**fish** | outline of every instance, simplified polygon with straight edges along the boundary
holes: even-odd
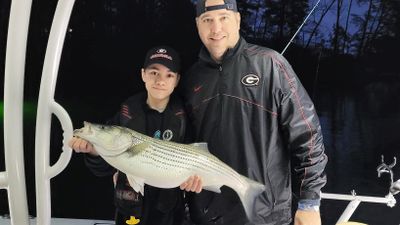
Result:
[[[206,143],[202,143],[184,144],[153,138],[122,126],[96,124],[85,121],[82,128],[74,130],[73,135],[83,139],[91,143],[99,155],[110,165],[126,174],[129,183],[136,192],[141,193],[144,197],[144,184],[160,188],[174,188],[179,186],[191,176],[196,174],[202,178],[203,189],[219,193],[224,185],[234,190],[238,195],[249,220],[253,214],[255,200],[261,193],[265,191],[265,185],[262,184],[238,173],[232,168],[212,154],[208,151]]]

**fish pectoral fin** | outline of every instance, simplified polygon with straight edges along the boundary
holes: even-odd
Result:
[[[211,191],[218,193],[221,193],[221,189],[220,191],[221,186],[204,186],[203,189]]]
[[[127,149],[127,151],[130,157],[133,157],[140,153],[144,150],[152,146],[148,143],[144,142],[142,143],[140,143],[130,147],[130,148]]]
[[[204,150],[208,152],[209,152],[208,145],[206,142],[200,142],[198,143],[193,143],[189,145],[191,145],[198,148],[202,150]]]
[[[127,174],[127,178],[129,183],[134,190],[138,193],[141,193],[143,197],[144,195],[144,179],[142,178]]]

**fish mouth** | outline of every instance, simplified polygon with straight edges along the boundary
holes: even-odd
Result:
[[[73,131],[73,135],[79,137],[84,138],[85,136],[92,135],[93,133],[91,126],[92,128],[91,123],[84,121],[84,127],[80,128],[81,129],[76,129]]]

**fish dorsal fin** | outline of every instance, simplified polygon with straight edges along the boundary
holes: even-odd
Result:
[[[130,185],[137,193],[141,193],[143,197],[144,195],[144,179],[133,175],[128,175],[127,173],[127,178]]]
[[[202,150],[206,150],[204,151],[209,152],[208,148],[208,144],[205,142],[201,142],[197,143],[193,143],[189,145],[191,145],[198,148]]]

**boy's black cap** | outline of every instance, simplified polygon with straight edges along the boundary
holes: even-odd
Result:
[[[197,3],[196,11],[196,15],[197,17],[201,15],[203,13],[207,11],[209,11],[221,9],[231,10],[238,13],[236,0],[224,0],[224,4],[211,6],[207,7],[205,6],[206,0],[198,0]]]
[[[180,58],[178,53],[172,48],[168,46],[156,46],[158,47],[154,47],[148,51],[146,55],[145,60],[143,67],[146,68],[152,64],[153,64],[157,63],[165,66],[171,70],[173,72],[179,73],[180,69]]]

